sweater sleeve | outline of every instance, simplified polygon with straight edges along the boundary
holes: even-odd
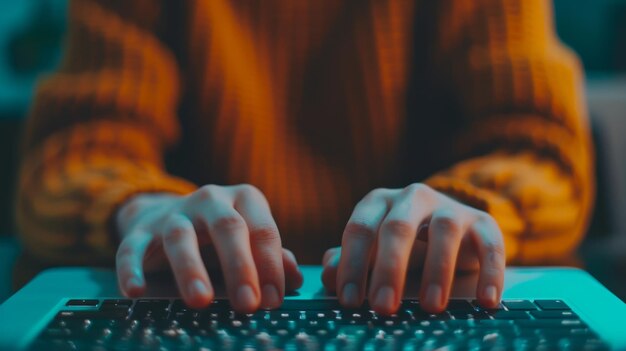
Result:
[[[557,260],[571,253],[583,237],[591,211],[594,194],[590,135],[582,91],[581,69],[577,58],[559,42],[553,29],[551,2],[544,0],[488,0],[466,1],[448,0],[439,2],[433,67],[442,87],[459,107],[463,126],[454,141],[455,159],[461,161],[427,179],[427,184],[464,202],[488,212],[497,220],[504,234],[508,260],[512,263],[531,263]]]
[[[117,244],[112,218],[118,206],[136,193],[152,192],[188,193],[195,188],[193,184],[165,173],[162,160],[164,149],[177,140],[179,131],[175,111],[178,100],[179,76],[173,55],[159,39],[156,31],[161,28],[158,1],[115,1],[77,0],[70,3],[67,45],[64,59],[59,70],[39,83],[26,130],[23,159],[17,192],[17,223],[25,251],[31,256],[46,264],[108,264],[113,263]]]

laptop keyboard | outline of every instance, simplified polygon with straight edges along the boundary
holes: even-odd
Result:
[[[232,310],[227,300],[216,300],[205,310],[188,309],[181,300],[159,299],[105,299],[101,300],[70,300],[48,325],[31,346],[35,350],[306,350],[469,350],[604,350],[609,348],[562,300],[504,300],[497,309],[484,310],[471,300],[451,300],[445,312],[440,314],[429,314],[422,311],[417,300],[404,300],[396,315],[384,316],[373,312],[366,305],[358,309],[344,309],[334,300],[286,300],[280,309],[259,311],[253,314],[238,314]]]

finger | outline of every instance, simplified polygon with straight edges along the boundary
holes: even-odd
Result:
[[[357,204],[345,228],[342,238],[342,253],[337,272],[337,286],[340,290],[338,295],[343,306],[354,308],[360,306],[364,299],[371,256],[377,237],[380,224],[388,210],[388,204],[385,198],[379,197],[377,198],[365,199]]]
[[[282,244],[277,226],[271,214],[269,206],[260,191],[251,186],[238,186],[234,207],[241,215],[245,221],[249,231],[252,253],[257,269],[258,277],[261,288],[261,308],[276,308],[281,306],[285,291],[285,277],[282,256]]]
[[[334,247],[326,251],[324,255],[323,260],[322,282],[326,290],[330,292],[336,292],[337,274],[337,270],[341,256],[341,247]]]
[[[495,308],[498,304],[500,300],[503,288],[506,262],[504,244],[499,227],[491,217],[485,216],[479,218],[469,229],[469,234],[474,241],[477,252],[480,265],[478,285],[476,294],[479,304],[488,308]]]
[[[232,203],[227,203],[223,199],[209,198],[202,208],[202,214],[198,219],[202,226],[206,227],[210,237],[216,249],[225,279],[228,296],[235,310],[242,313],[250,313],[258,308],[260,301],[260,291],[257,271],[251,249],[250,239],[246,223],[240,214],[232,208]]]
[[[303,282],[303,275],[300,269],[299,269],[297,261],[294,255],[290,250],[283,248],[282,251],[282,259],[284,268],[285,276],[285,287],[286,291],[292,291],[297,289],[301,287]]]
[[[164,222],[163,227],[162,238],[164,251],[168,259],[177,283],[178,288],[186,304],[195,308],[200,308],[205,306],[213,299],[214,293],[205,267],[199,251],[198,245],[197,236],[192,223],[188,218],[180,214],[170,215]]]
[[[456,262],[463,233],[463,224],[458,213],[451,209],[447,208],[437,210],[433,213],[431,221],[429,225],[429,236],[421,290],[422,309],[431,313],[438,313],[444,310],[448,300],[454,275]]]
[[[409,260],[419,225],[430,211],[431,204],[428,198],[422,195],[423,188],[419,187],[408,187],[400,193],[380,226],[380,230],[378,238],[378,247],[375,260],[369,294],[369,298],[374,310],[384,314],[391,314],[397,310],[404,288]]]
[[[145,281],[143,271],[143,260],[147,249],[153,238],[152,234],[141,231],[137,231],[128,234],[121,242],[116,255],[116,267],[118,282],[121,292],[128,297],[137,297],[142,295],[145,290]]]

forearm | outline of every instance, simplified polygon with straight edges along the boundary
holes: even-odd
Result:
[[[19,232],[25,248],[30,254],[43,262],[58,264],[112,263],[118,239],[113,235],[112,217],[118,207],[127,199],[139,193],[158,192],[186,193],[194,190],[195,186],[183,180],[167,175],[150,156],[140,150],[149,150],[142,142],[140,135],[119,125],[110,125],[117,133],[107,133],[105,124],[92,124],[90,128],[74,127],[45,139],[40,145],[26,153],[20,173],[16,213]]]

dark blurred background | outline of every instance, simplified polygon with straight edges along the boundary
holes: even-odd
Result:
[[[581,248],[579,262],[620,297],[626,301],[626,0],[554,0],[557,30],[562,40],[579,54],[585,66],[587,78],[587,96],[597,153],[598,199],[593,221],[588,238]],[[53,69],[59,62],[65,29],[67,0],[0,0],[0,303],[10,295],[10,275],[12,263],[20,248],[16,243],[12,208],[15,185],[15,174],[19,160],[19,138],[37,77]]]

